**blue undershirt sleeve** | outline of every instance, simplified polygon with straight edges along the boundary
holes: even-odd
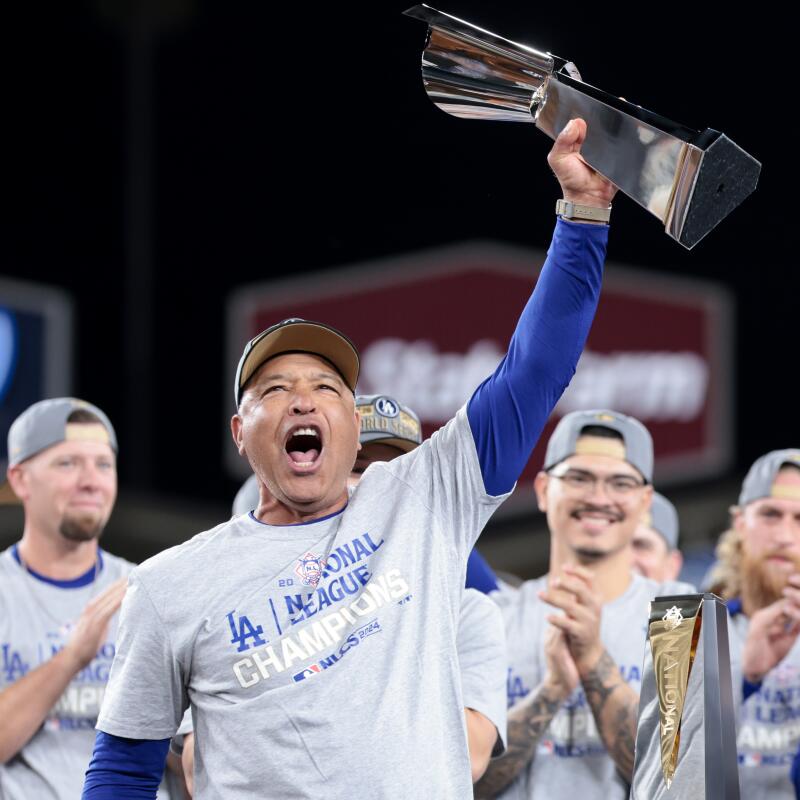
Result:
[[[743,677],[742,682],[742,698],[743,702],[755,693],[760,690],[762,684],[761,682],[753,683]]]
[[[87,771],[81,800],[150,800],[155,800],[163,774],[170,740],[141,740],[118,737],[101,731],[97,731],[93,755]]]
[[[468,557],[466,575],[465,588],[472,588],[486,594],[499,589],[497,578],[489,565],[478,551],[473,549]]]
[[[599,298],[608,233],[608,226],[574,223],[558,220],[549,251],[534,291],[520,317],[506,355],[493,374],[478,387],[468,402],[467,415],[479,458],[485,489],[488,494],[496,496],[510,491],[524,468],[550,414],[573,376],[594,316]]]

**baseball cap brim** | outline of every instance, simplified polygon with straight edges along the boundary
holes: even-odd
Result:
[[[373,437],[368,438],[362,435],[360,441],[362,445],[375,444],[385,445],[394,447],[405,453],[410,452],[418,447],[419,443],[408,439],[392,437],[388,437],[378,434]]]
[[[358,379],[360,364],[359,356],[354,344],[343,334],[331,327],[321,323],[303,320],[287,320],[268,329],[248,343],[239,365],[236,378],[236,403],[240,402],[244,387],[260,366],[273,357],[286,353],[299,352],[319,356],[331,363],[339,373],[350,390],[354,392]]]

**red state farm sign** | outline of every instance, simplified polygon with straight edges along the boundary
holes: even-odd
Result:
[[[385,393],[412,407],[421,417],[427,435],[449,419],[500,361],[545,257],[543,252],[483,242],[427,251],[288,281],[243,287],[231,297],[228,307],[228,358],[225,385],[229,387],[244,343],[259,331],[289,316],[327,322],[343,331],[354,340],[362,355],[361,393]],[[520,485],[525,487],[542,462],[545,442],[559,416],[571,410],[604,407],[628,413],[642,420],[653,434],[656,450],[656,480],[660,485],[715,474],[730,465],[732,431],[730,301],[722,287],[699,281],[669,278],[647,270],[608,265],[599,309],[576,375],[558,405]],[[230,466],[236,475],[247,474],[247,467],[230,447]]]

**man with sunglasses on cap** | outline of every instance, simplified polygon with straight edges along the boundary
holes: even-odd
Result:
[[[8,479],[0,491],[7,502],[21,502],[26,516],[21,540],[0,554],[0,798],[7,800],[79,797],[94,741],[94,729],[115,648],[116,614],[125,591],[126,577],[133,565],[100,549],[98,542],[112,510],[116,495],[116,437],[110,421],[98,407],[74,398],[55,398],[33,404],[12,423],[8,435]]]
[[[235,379],[234,442],[264,487],[254,514],[237,517],[141,565],[132,574],[122,612],[121,641],[98,724],[97,739],[83,797],[148,796],[184,709],[191,704],[195,736],[195,797],[423,796],[459,800],[472,792],[456,655],[458,620],[467,557],[480,530],[519,476],[548,416],[572,376],[591,323],[599,293],[607,229],[588,218],[605,215],[616,188],[584,164],[578,152],[587,132],[584,121],[572,120],[555,142],[548,160],[568,200],[546,262],[502,363],[448,424],[410,453],[368,469],[352,495],[346,485],[358,453],[360,426],[354,396],[360,360],[347,337],[323,324],[290,319],[265,331],[246,345]]]
[[[581,800],[627,798],[632,775],[639,694],[649,603],[657,595],[693,592],[686,584],[658,583],[632,571],[630,546],[638,523],[649,508],[652,496],[653,446],[649,432],[637,419],[609,410],[571,412],[560,420],[548,443],[543,470],[536,477],[534,486],[541,511],[545,512],[551,535],[550,571],[545,577],[524,583],[517,591],[494,594],[505,617],[509,657],[509,693],[508,742],[506,754],[493,761],[476,790],[477,797],[530,798],[561,796],[566,788]]]
[[[678,548],[679,530],[679,521],[677,511],[672,503],[659,493],[654,491],[651,506],[635,530],[632,542],[632,554],[634,567],[640,574],[659,582],[674,580],[678,579],[683,563],[683,556]]]
[[[800,578],[800,450],[786,449],[770,452],[755,461],[744,480],[737,505],[731,509],[731,527],[721,538],[717,550],[718,562],[710,578],[710,589],[727,600],[733,626],[738,636],[731,637],[731,649],[738,648],[741,653],[744,701],[740,710],[737,738],[741,795],[749,800],[772,798],[794,798],[795,792],[790,775],[792,761],[800,745]]]

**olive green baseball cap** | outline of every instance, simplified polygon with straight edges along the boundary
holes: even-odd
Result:
[[[360,361],[357,349],[348,337],[334,328],[323,323],[294,318],[289,318],[261,332],[246,344],[237,368],[234,387],[235,404],[238,408],[246,384],[263,363],[278,355],[295,352],[311,354],[323,358],[335,368],[351,391],[355,394],[360,368]]]

